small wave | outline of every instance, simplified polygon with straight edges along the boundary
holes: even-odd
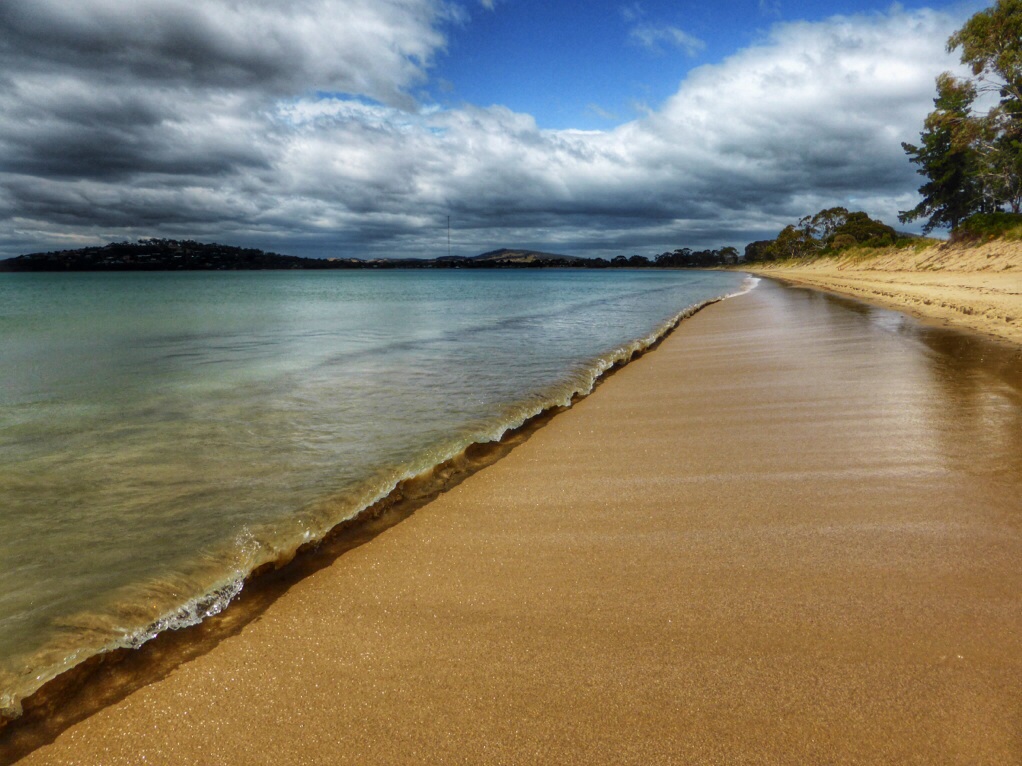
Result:
[[[738,291],[726,295],[723,297],[728,298],[737,297],[748,293],[757,287],[761,281],[761,278],[751,275],[747,275],[743,281]]]
[[[207,593],[192,599],[179,608],[167,614],[144,628],[128,633],[113,644],[110,648],[137,648],[166,630],[176,630],[196,625],[206,619],[222,612],[237,595],[241,593],[245,581],[245,577],[237,577]]]

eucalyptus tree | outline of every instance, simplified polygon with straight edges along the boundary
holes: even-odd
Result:
[[[974,15],[948,39],[948,52],[961,49],[961,61],[971,69],[971,77],[959,78],[946,71],[937,78],[936,108],[926,119],[919,146],[903,142],[903,147],[928,181],[919,190],[924,199],[914,208],[898,215],[902,222],[928,217],[924,232],[937,227],[956,227],[963,219],[976,212],[991,212],[1006,206],[1017,214],[1022,206],[1022,0],[999,0],[994,5]],[[986,94],[995,94],[995,103],[985,113],[976,109],[977,102],[984,103]]]
[[[986,114],[978,117],[975,145],[983,160],[980,172],[991,195],[998,203],[1008,205],[1017,214],[1022,204],[1022,0],[1000,0],[995,5],[976,14],[948,40],[948,51],[961,49],[961,61],[970,67],[977,93],[995,93],[998,101]]]

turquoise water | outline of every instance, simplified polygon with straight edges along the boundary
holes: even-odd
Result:
[[[647,343],[687,308],[742,289],[743,275],[708,271],[560,271],[208,272],[137,274],[0,274],[0,565],[0,708],[13,712],[21,699],[54,675],[105,648],[138,644],[165,628],[184,626],[224,607],[253,568],[279,558],[385,495],[402,479],[428,469],[476,442],[493,440],[531,416],[587,391],[607,365]]]

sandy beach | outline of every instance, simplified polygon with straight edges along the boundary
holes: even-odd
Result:
[[[235,634],[52,736],[20,761],[25,764],[597,763],[616,764],[1005,764],[1022,762],[1022,371],[1017,352],[853,301],[765,281],[751,293],[710,307],[684,322],[661,346],[609,377],[594,394],[553,418],[520,446],[397,524],[296,583]],[[4,752],[21,756],[12,726]]]
[[[947,244],[916,250],[911,248],[876,252],[857,252],[805,261],[758,264],[751,270],[756,273],[854,296],[873,303],[911,313],[920,318],[950,326],[957,326],[1022,345],[1022,243],[1002,240],[976,246]]]

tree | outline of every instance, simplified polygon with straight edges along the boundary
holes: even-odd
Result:
[[[824,209],[813,215],[803,217],[799,223],[799,227],[808,235],[825,247],[830,241],[835,233],[848,220],[849,212],[845,207],[834,207],[832,208]]]
[[[977,149],[983,158],[981,173],[989,194],[996,203],[1008,205],[1016,214],[1022,205],[1022,0],[1000,0],[994,6],[976,14],[948,40],[948,51],[961,48],[961,62],[970,66],[978,92],[996,92],[1000,101],[982,118],[976,141]]]
[[[955,228],[962,220],[982,208],[983,195],[977,178],[978,156],[972,145],[977,125],[971,118],[971,107],[977,95],[975,85],[945,72],[937,78],[937,96],[934,100],[936,109],[926,117],[919,147],[903,142],[902,147],[910,155],[911,161],[919,166],[918,172],[930,180],[918,189],[923,199],[914,209],[899,212],[900,222],[908,222],[924,217],[929,219],[923,227],[924,233],[938,227]]]
[[[962,49],[961,62],[969,65],[975,78],[982,84],[982,90],[993,90],[999,93],[1003,103],[1012,101],[1016,107],[1022,102],[1022,0],[999,0],[994,6],[976,14],[959,30],[948,39],[948,51]]]
[[[892,227],[871,218],[863,211],[847,213],[844,221],[834,229],[828,240],[828,247],[832,249],[855,244],[876,247],[894,244],[897,238],[897,233]]]
[[[940,226],[956,227],[964,218],[976,212],[994,212],[1006,206],[1017,214],[1022,206],[1022,0],[998,0],[993,6],[974,15],[948,39],[948,52],[961,49],[961,61],[970,67],[972,79],[960,79],[947,72],[937,78],[936,110],[927,117],[920,147],[903,143],[903,148],[920,167],[919,172],[931,180],[919,190],[925,199],[913,209],[900,214],[899,219],[905,222],[929,215],[924,231]],[[1000,100],[984,114],[974,113],[973,108],[978,96],[984,93],[996,93]]]
[[[739,251],[734,246],[726,246],[718,249],[718,255],[722,263],[726,265],[734,265],[738,263],[739,259]]]
[[[850,212],[845,207],[835,207],[822,210],[815,214],[802,217],[797,223],[784,228],[776,239],[751,243],[746,247],[745,258],[747,262],[767,260],[813,257],[830,253],[843,248],[858,245],[877,247],[893,244],[897,238],[895,230],[882,222],[871,218],[863,211]]]
[[[687,259],[691,254],[691,250],[687,248],[676,249],[672,252],[665,252],[655,257],[655,265],[662,267],[677,267],[687,265]]]
[[[793,225],[788,225],[783,229],[775,240],[766,248],[765,255],[769,260],[804,257],[817,251],[815,240],[808,234],[804,228],[798,228]]]
[[[769,252],[769,247],[772,243],[772,240],[759,240],[748,244],[745,249],[744,257],[746,262],[754,262],[768,260],[772,260],[773,256]]]

